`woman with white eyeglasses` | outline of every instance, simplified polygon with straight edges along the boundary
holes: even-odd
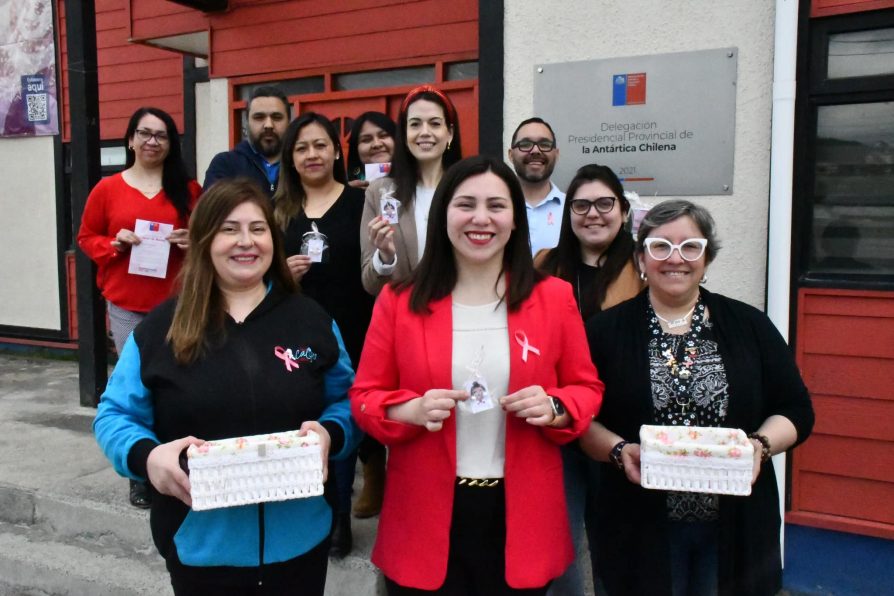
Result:
[[[586,325],[591,354],[607,387],[601,411],[580,444],[596,460],[608,462],[597,504],[596,562],[608,594],[715,594],[772,595],[781,589],[781,575],[779,498],[771,456],[788,450],[806,439],[812,430],[814,416],[811,401],[787,344],[764,313],[744,303],[708,291],[701,286],[719,247],[708,211],[685,200],[666,201],[651,209],[640,226],[634,255],[648,290],[614,308],[594,316]],[[641,485],[639,430],[642,424],[690,427],[729,427],[744,430],[754,447],[751,495],[746,497],[643,489]]]
[[[188,176],[181,154],[180,139],[175,123],[169,114],[154,107],[141,107],[131,116],[126,131],[126,170],[103,179],[91,191],[86,204],[77,239],[79,247],[98,265],[97,284],[107,302],[110,332],[119,356],[128,336],[147,313],[170,296],[188,245],[188,224],[190,215],[202,188]],[[153,243],[159,235],[170,245],[167,261],[143,264],[131,263],[131,249],[145,240]],[[150,507],[151,497],[147,484],[131,481],[129,498],[132,505],[142,508]]]
[[[542,250],[535,255],[535,266],[543,272],[563,279],[572,285],[577,306],[584,321],[594,314],[636,296],[644,286],[638,275],[634,262],[634,241],[626,226],[630,211],[630,202],[625,198],[622,183],[608,166],[588,163],[580,168],[568,186],[557,247]],[[565,490],[575,552],[583,552],[585,540],[590,543],[591,563],[594,578],[599,578],[592,556],[592,544],[595,540],[596,522],[592,506],[598,490],[601,465],[586,457],[576,442],[562,447]],[[582,561],[577,561],[551,586],[549,596],[560,596],[584,593]]]

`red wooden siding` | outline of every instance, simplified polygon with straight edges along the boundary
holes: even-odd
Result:
[[[124,135],[128,119],[135,109],[143,105],[150,105],[161,108],[171,114],[181,131],[183,126],[182,57],[175,53],[128,42],[128,0],[97,0],[96,5],[98,68],[100,110],[100,135],[103,140],[121,139]],[[64,1],[58,0],[58,21],[60,65],[59,69],[62,109],[62,132],[64,141],[70,140],[70,124],[68,95],[69,85],[67,58]]]
[[[210,30],[210,77],[232,77],[300,70],[350,71],[389,68],[410,63],[431,63],[444,60],[460,60],[478,56],[478,0],[456,0],[449,2],[434,0],[342,0],[328,3],[309,0],[274,1],[254,0],[231,0],[231,9],[221,14],[202,15],[198,11],[184,12],[168,3],[155,0],[129,0],[131,8],[131,33],[134,40],[143,40],[190,31]],[[406,42],[413,39],[411,48]]]
[[[290,97],[295,114],[313,111],[318,112],[333,120],[340,119],[352,119],[368,110],[382,111],[395,120],[399,113],[401,103],[410,87],[395,87],[384,90],[380,89],[348,92],[338,92]],[[456,107],[460,126],[463,156],[477,155],[479,141],[477,124],[478,118],[478,88],[477,81],[456,81],[457,82],[434,83],[447,94]],[[241,121],[238,110],[244,108],[244,102],[238,102],[238,108],[234,112],[234,124]],[[343,149],[347,149],[347,130],[341,130]],[[239,139],[239,127],[231,126],[234,133],[233,144]]]
[[[786,521],[894,539],[894,371],[894,293],[802,288],[799,293],[797,357],[800,368],[813,397],[816,414],[814,433],[806,443],[794,452],[792,467],[792,509]]]
[[[894,0],[812,0],[811,5],[811,17],[821,17],[851,13],[890,8],[894,7]]]
[[[133,0],[119,0],[129,9],[129,19],[127,25],[127,36],[133,40],[143,40],[208,30],[208,17],[200,11],[183,5],[168,1],[151,0],[147,1]]]

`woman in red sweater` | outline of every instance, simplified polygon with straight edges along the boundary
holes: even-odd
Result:
[[[149,311],[168,297],[183,261],[183,253],[188,247],[188,222],[190,213],[201,191],[201,187],[188,177],[181,155],[179,134],[171,116],[157,108],[141,107],[130,117],[125,138],[127,149],[126,168],[123,172],[103,179],[92,190],[85,207],[77,240],[80,247],[98,266],[97,284],[107,302],[111,334],[119,354],[128,336]],[[164,225],[174,226],[166,239],[171,246],[166,265],[149,270],[131,267],[130,249],[143,241],[136,231],[139,225],[149,230],[162,229]],[[134,506],[145,508],[149,506],[151,498],[145,484],[131,482],[130,501]]]

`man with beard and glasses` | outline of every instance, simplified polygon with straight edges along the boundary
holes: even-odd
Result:
[[[241,177],[248,177],[256,181],[271,199],[276,189],[279,173],[282,139],[290,119],[290,106],[286,95],[275,86],[261,86],[252,93],[247,106],[248,139],[241,141],[233,150],[217,154],[212,160],[207,170],[203,187],[207,191],[217,180]]]
[[[553,248],[557,245],[562,221],[565,195],[550,179],[559,155],[554,133],[550,125],[541,118],[533,117],[521,122],[513,134],[508,156],[513,165],[524,192],[532,253],[536,254],[540,249]]]

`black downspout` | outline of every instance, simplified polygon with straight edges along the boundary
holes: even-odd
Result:
[[[504,0],[479,0],[479,154],[501,159],[505,157],[503,142],[504,65]]]
[[[197,131],[196,116],[196,95],[195,88],[197,83],[208,82],[208,67],[197,67],[193,56],[183,56],[183,118],[184,128],[182,136],[182,154],[190,178],[196,178],[197,170],[197,157],[196,153],[197,145],[196,135]]]
[[[100,150],[96,23],[94,3],[77,0],[65,0],[65,8],[69,85],[69,107],[71,134],[71,188],[73,237],[76,237],[89,192],[100,179]],[[76,284],[79,345],[78,353],[80,405],[85,406],[96,406],[107,381],[107,368],[108,362],[104,303],[95,283],[96,267],[86,254],[79,250],[76,253]]]

